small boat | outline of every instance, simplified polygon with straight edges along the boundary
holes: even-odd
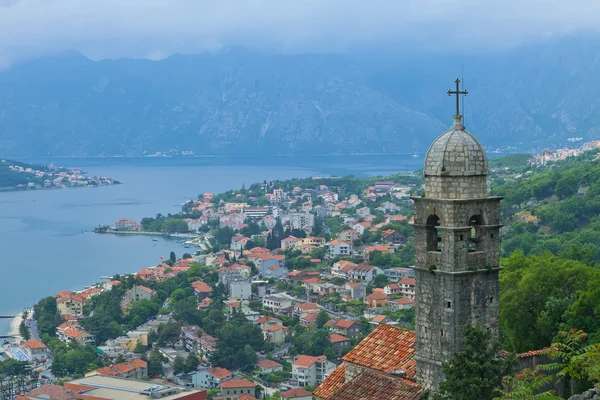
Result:
[[[152,241],[156,241],[155,242],[159,240],[156,238],[152,238]]]
[[[413,158],[417,158],[420,156],[417,154],[413,154],[412,156]]]
[[[184,248],[190,248],[190,245],[184,245]]]

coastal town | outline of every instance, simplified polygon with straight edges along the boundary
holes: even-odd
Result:
[[[257,183],[223,193],[204,193],[183,205],[180,214],[142,218],[139,222],[123,217],[107,228],[112,232],[167,234],[183,237],[189,252],[179,255],[172,253],[159,264],[143,268],[132,274],[114,275],[81,290],[56,292],[14,319],[12,336],[16,339],[1,346],[0,360],[11,368],[16,378],[0,382],[0,397],[25,399],[48,398],[116,398],[124,392],[145,396],[184,399],[245,400],[258,399],[331,400],[352,399],[351,392],[378,385],[382,393],[399,393],[398,399],[418,399],[427,391],[418,380],[434,387],[438,375],[423,379],[416,376],[415,330],[419,329],[416,303],[427,304],[428,298],[418,298],[418,272],[422,282],[437,275],[445,240],[437,222],[418,214],[420,203],[440,201],[425,195],[422,175],[400,174],[384,178],[318,177]],[[485,225],[492,235],[483,234],[480,218],[471,217],[466,231],[467,239],[461,247],[473,265],[463,266],[468,274],[480,274],[483,280],[496,279],[498,270],[482,257],[500,224]],[[519,158],[519,168],[508,167],[504,159],[494,164],[485,185],[523,176],[523,169],[540,167],[527,156]],[[546,353],[535,350],[516,356],[521,367],[535,362]],[[485,299],[495,308],[497,293]],[[423,319],[420,330],[428,328]],[[483,197],[488,191],[479,187]]]
[[[118,184],[119,182],[109,177],[91,176],[87,176],[85,172],[78,168],[67,168],[51,164],[46,166],[24,163],[2,159],[0,162],[0,190],[23,190],[46,189],[57,189],[75,187],[92,187]]]
[[[52,382],[67,376],[93,376],[98,380],[121,377],[167,381],[190,390],[205,390],[210,398],[233,399],[232,393],[288,399],[312,398],[311,392],[341,363],[341,358],[349,352],[379,324],[414,328],[415,279],[413,270],[409,268],[412,258],[411,195],[421,190],[418,177],[399,175],[385,181],[338,178],[312,178],[295,182],[272,182],[253,185],[247,189],[216,195],[205,193],[183,206],[182,219],[187,229],[178,229],[196,237],[189,240],[190,253],[177,257],[173,254],[160,265],[144,268],[134,274],[117,276],[77,292],[65,291],[45,300],[60,318],[51,331],[39,334],[40,316],[48,311],[38,304],[26,321],[35,338],[4,346],[6,356],[29,362]],[[93,347],[106,363],[92,370],[65,371],[56,347],[75,345]],[[250,349],[246,343],[239,344],[243,357],[225,355],[223,332],[233,320],[246,327],[256,342]],[[101,298],[114,297],[118,293],[120,321],[132,329],[103,332],[112,322],[100,325],[90,320],[98,316]],[[115,222],[113,229],[134,232],[169,225],[169,217],[162,221],[150,218],[138,222],[122,218]],[[177,289],[163,290],[181,280]]]

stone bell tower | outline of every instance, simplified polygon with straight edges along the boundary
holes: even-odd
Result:
[[[466,325],[476,325],[491,332],[493,337],[498,338],[499,312],[499,263],[500,197],[488,197],[486,180],[488,165],[486,153],[476,138],[464,129],[462,117],[459,113],[458,96],[467,93],[457,90],[460,80],[456,79],[456,91],[447,91],[457,96],[457,108],[452,127],[436,139],[427,152],[424,169],[425,181],[425,197],[413,197],[415,208],[414,224],[415,234],[416,313],[416,346],[417,382],[425,388],[435,392],[444,378],[442,364],[463,348],[462,328]]]

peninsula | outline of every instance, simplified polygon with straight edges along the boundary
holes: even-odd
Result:
[[[119,184],[120,182],[109,177],[89,176],[83,171],[77,168],[67,168],[51,164],[47,165],[32,164],[4,159],[0,159],[0,191],[30,190],[41,189],[56,189],[74,187],[92,187]]]

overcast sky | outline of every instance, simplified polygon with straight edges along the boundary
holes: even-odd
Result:
[[[365,47],[409,46],[450,51],[455,48],[477,51],[489,51],[571,34],[596,35],[600,30],[600,0],[313,0],[29,0],[0,0],[0,64],[6,65],[21,57],[32,57],[63,50],[77,49],[91,58],[138,57],[161,58],[176,52],[189,53],[218,49],[229,44],[265,48],[286,52],[346,52]]]

